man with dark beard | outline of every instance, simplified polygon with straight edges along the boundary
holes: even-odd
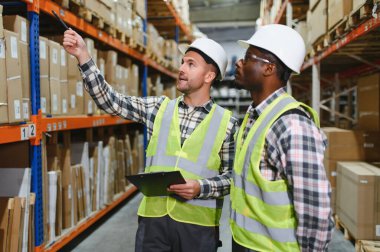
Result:
[[[253,102],[247,112],[236,138],[236,151],[231,186],[231,214],[230,219],[234,252],[263,251],[325,251],[330,240],[333,226],[330,205],[330,187],[323,164],[323,159],[326,142],[326,137],[320,129],[318,115],[313,109],[297,101],[286,92],[286,85],[291,73],[299,74],[305,55],[305,47],[302,37],[294,30],[287,26],[274,24],[263,26],[247,41],[239,41],[247,50],[244,58],[236,63],[235,84],[251,92]]]
[[[202,251],[207,252],[216,251],[219,243],[219,232],[218,228],[223,204],[223,196],[229,193],[231,169],[233,161],[234,145],[233,137],[235,130],[236,119],[231,117],[231,112],[224,109],[214,103],[210,97],[210,90],[212,83],[223,78],[226,70],[227,58],[225,51],[218,43],[209,39],[198,39],[182,50],[184,54],[177,83],[177,88],[184,95],[172,101],[166,97],[133,97],[120,94],[114,91],[112,87],[108,85],[90,56],[83,40],[74,30],[66,30],[63,43],[67,52],[75,56],[78,60],[86,89],[99,107],[108,113],[147,125],[149,144],[146,151],[146,163],[145,172],[170,171],[179,170],[186,180],[186,184],[171,185],[169,190],[185,200],[179,200],[173,197],[144,197],[138,210],[139,222],[135,247],[136,251],[180,251],[185,252]]]

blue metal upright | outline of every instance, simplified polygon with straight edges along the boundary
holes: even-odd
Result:
[[[145,97],[148,95],[147,79],[148,77],[148,66],[146,62],[144,62],[143,78],[142,83],[142,96]],[[147,0],[145,0],[145,4],[146,16],[143,20],[143,24],[144,40],[144,45],[146,48],[147,44],[147,9],[148,7]],[[144,128],[144,150],[146,150],[148,144],[147,133],[147,129],[145,125]],[[145,154],[144,156],[144,161],[145,159]]]
[[[30,38],[29,42],[30,48],[30,62],[31,72],[30,70],[31,78],[31,108],[32,116],[36,124],[37,132],[40,132],[41,127],[39,127],[40,120],[39,116],[40,104],[40,76],[39,53],[39,14],[34,11],[28,10],[28,17],[30,24]],[[36,141],[32,142],[30,150],[32,175],[32,184],[31,188],[36,196],[34,221],[35,225],[35,246],[37,247],[42,245],[44,239],[43,220],[43,189],[42,178],[41,137],[41,133],[37,133]]]

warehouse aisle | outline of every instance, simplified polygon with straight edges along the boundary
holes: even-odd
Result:
[[[104,251],[111,251],[116,252],[120,251],[127,252],[134,252],[134,245],[135,233],[137,229],[137,219],[136,214],[139,203],[143,195],[139,193],[135,195],[132,199],[115,213],[89,234],[87,234],[81,237],[82,241],[75,241],[78,243],[67,247],[63,251],[89,252]],[[224,246],[217,252],[231,252],[231,235],[228,222],[229,201],[229,197],[226,197],[226,203],[224,206],[221,224],[221,232],[220,236]],[[355,250],[353,245],[348,241],[344,239],[343,235],[339,230],[333,233],[333,240],[330,246],[329,252],[354,252]]]

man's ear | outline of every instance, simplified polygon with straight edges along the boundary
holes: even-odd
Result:
[[[213,71],[210,70],[206,73],[205,78],[205,83],[207,83],[211,84],[216,77],[216,73]]]
[[[271,75],[276,74],[276,65],[274,64],[265,64],[264,73],[263,72],[264,76],[266,76],[267,77]]]

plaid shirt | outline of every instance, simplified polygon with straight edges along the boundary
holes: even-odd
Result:
[[[160,107],[166,96],[156,97],[141,97],[125,96],[116,92],[104,79],[94,62],[91,60],[79,67],[84,81],[84,85],[86,89],[92,97],[99,108],[110,114],[119,116],[123,118],[147,125],[148,142],[151,137],[155,118]],[[222,147],[219,153],[221,160],[220,175],[210,178],[199,180],[201,187],[201,191],[198,198],[215,198],[229,194],[230,186],[231,170],[233,166],[234,150],[235,145],[234,138],[237,120],[231,117]],[[202,106],[196,107],[191,107],[185,104],[182,97],[180,97],[179,108],[179,114],[181,137],[181,145],[189,137],[196,127],[206,116],[210,111],[214,103],[210,100]]]
[[[304,115],[300,115],[296,113],[290,113],[280,117],[270,128],[266,136],[264,151],[261,157],[260,166],[261,174],[268,180],[272,181],[285,179],[288,183],[293,201],[298,224],[296,232],[297,239],[302,251],[325,251],[328,243],[331,239],[333,224],[331,216],[330,201],[331,190],[323,164],[324,152],[327,143],[327,139],[322,130],[318,129],[312,121]],[[259,116],[269,104],[273,102],[277,97],[286,92],[285,88],[281,88],[272,94],[255,108],[253,103],[248,109],[249,116],[243,136],[244,140],[249,131]]]

